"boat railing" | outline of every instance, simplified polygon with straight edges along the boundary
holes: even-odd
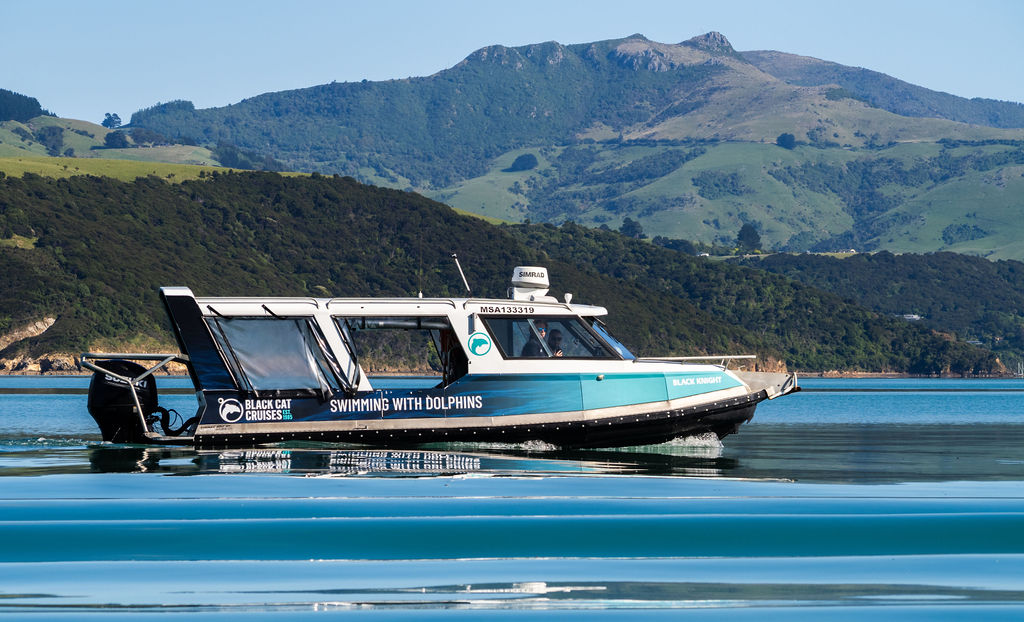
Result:
[[[736,360],[755,360],[757,355],[749,354],[744,355],[721,355],[699,356],[671,357],[648,357],[636,359],[639,361],[660,362],[696,362],[700,361],[709,362],[725,369],[728,369],[729,363]]]
[[[189,363],[188,355],[177,353],[173,354],[159,353],[97,353],[89,352],[81,354],[80,361],[81,366],[97,373],[102,373],[126,383],[130,389],[136,410],[142,423],[142,428],[148,435],[149,430],[136,388],[137,384],[172,362]],[[159,361],[154,365],[148,368],[142,373],[135,377],[130,377],[115,373],[91,362],[89,359],[97,360]]]

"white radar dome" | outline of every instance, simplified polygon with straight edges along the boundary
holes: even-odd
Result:
[[[518,266],[514,268],[512,277],[513,299],[520,300],[539,300],[546,299],[549,286],[548,273],[546,267],[528,266]]]

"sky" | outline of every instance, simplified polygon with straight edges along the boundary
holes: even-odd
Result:
[[[126,124],[133,112],[162,102],[185,99],[202,108],[224,106],[262,93],[300,88],[337,81],[382,80],[429,75],[454,65],[479,48],[495,44],[517,46],[553,40],[567,45],[619,38],[639,33],[654,41],[673,44],[710,31],[722,32],[737,50],[777,50],[875,70],[924,87],[961,96],[1024,102],[1024,2],[1017,0],[856,0],[772,0],[685,0],[607,1],[511,0],[499,3],[476,0],[163,0],[0,0],[0,59],[0,88],[37,98],[42,106],[59,116],[101,122],[106,112],[118,114]]]

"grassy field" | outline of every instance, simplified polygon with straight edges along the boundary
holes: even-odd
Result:
[[[46,155],[46,148],[34,140],[24,138],[25,134],[31,134],[31,129],[24,124],[14,121],[0,122],[0,157],[9,157],[23,155],[29,156],[33,155],[42,156]]]
[[[174,164],[187,164],[201,166],[219,166],[208,148],[185,145],[170,145],[121,149],[108,149],[104,147],[106,137],[112,130],[84,121],[54,117],[41,116],[24,123],[9,121],[0,123],[0,158],[37,157],[48,157],[47,148],[37,140],[36,132],[48,127],[57,127],[63,130],[62,141],[59,151],[61,155],[71,154],[78,159],[134,160],[141,162],[158,162]]]
[[[879,149],[826,148],[804,144],[788,151],[770,142],[732,142],[706,144],[704,153],[667,174],[616,188],[600,181],[600,172],[613,169],[681,147],[665,145],[640,145],[629,147],[597,143],[593,179],[569,188],[598,199],[578,201],[578,209],[554,219],[570,219],[587,226],[608,225],[616,229],[626,216],[640,222],[645,234],[730,245],[744,222],[756,225],[765,248],[778,248],[786,244],[798,250],[859,226],[839,195],[781,182],[771,172],[820,164],[835,167],[862,160],[878,163],[880,172],[890,166],[908,169],[944,153],[952,158],[992,155],[1016,148],[1006,144],[968,145],[945,150],[937,142],[901,141]],[[1024,235],[1018,222],[1024,206],[1024,181],[1019,167],[1009,166],[982,173],[973,172],[922,186],[879,185],[878,193],[898,199],[900,206],[879,220],[877,248],[901,252],[950,250],[999,258],[1024,258]],[[465,211],[517,222],[528,218],[532,207],[524,194],[513,192],[513,186],[543,185],[559,172],[548,158],[557,158],[562,149],[513,150],[496,159],[486,174],[430,193],[433,197]],[[731,193],[703,194],[694,179],[710,173],[736,177],[741,188]],[[534,170],[511,173],[503,172],[517,156],[528,152],[536,154],[540,163]]]
[[[76,156],[92,158],[98,147],[102,147],[106,136],[111,130],[98,125],[83,121],[44,116],[40,116],[23,123],[8,121],[0,123],[0,155],[7,157],[31,153],[43,156],[47,155],[46,147],[38,142],[35,132],[47,127],[57,127],[63,130],[63,144],[60,149],[61,154],[70,148]]]
[[[15,234],[10,238],[0,238],[0,247],[28,249],[33,248],[38,240],[38,238],[30,238]]]
[[[78,175],[93,175],[110,177],[125,181],[129,181],[138,177],[155,176],[171,181],[178,182],[190,179],[198,179],[200,172],[209,173],[215,171],[223,172],[227,170],[219,167],[124,160],[89,158],[8,157],[0,159],[0,171],[12,176],[21,176],[27,172],[42,176],[63,178]]]
[[[112,131],[102,126],[84,121],[42,116],[32,119],[29,123],[33,130],[49,126],[58,127],[64,130],[63,138],[64,144],[61,152],[69,148],[73,150],[74,154],[79,157],[103,157],[91,155],[102,151],[93,148],[103,146],[107,134]],[[40,153],[46,155],[45,149],[41,147]]]
[[[524,188],[531,179],[535,180],[551,170],[551,164],[538,149],[520,149],[503,154],[496,159],[485,175],[461,182],[451,187],[435,191],[424,191],[425,195],[452,206],[459,211],[483,216],[491,222],[522,222],[526,217],[526,208],[528,201],[523,195],[514,193],[510,190],[517,182]],[[538,160],[538,167],[527,171],[505,172],[519,156],[528,153],[534,154]]]
[[[939,249],[979,255],[995,259],[1021,259],[1024,255],[1024,235],[1022,231],[1021,215],[1024,210],[1024,165],[1004,168],[994,172],[975,172],[936,186],[909,201],[895,212],[906,224],[889,231],[887,236],[879,240],[881,248],[898,252],[927,252]],[[947,228],[970,228],[977,233],[977,239],[946,240],[943,235]]]
[[[188,180],[200,179],[200,172],[207,174],[215,172],[223,173],[232,170],[217,166],[204,166],[141,161],[88,158],[55,158],[43,157],[0,157],[0,172],[10,176],[19,177],[27,172],[46,177],[63,178],[78,175],[90,175],[110,177],[124,181],[131,181],[140,177],[156,176],[170,182],[177,183]],[[454,209],[461,214],[477,217],[492,224],[501,224],[509,221],[456,208]],[[16,236],[14,240],[0,240],[8,246],[32,247],[33,241],[26,238],[20,239]],[[306,173],[286,172],[281,174],[287,176],[306,176]]]
[[[202,166],[217,166],[218,162],[213,158],[210,150],[202,147],[185,145],[169,145],[139,148],[111,149],[94,150],[88,157],[104,158],[145,162],[159,162],[177,164],[188,164]]]
[[[625,216],[642,221],[647,234],[711,242],[731,241],[745,220],[755,220],[763,225],[762,236],[767,245],[783,242],[799,231],[822,231],[848,227],[851,221],[834,199],[787,187],[766,172],[770,169],[808,161],[847,161],[856,157],[856,153],[840,149],[826,150],[803,146],[791,151],[767,143],[730,142],[709,146],[705,153],[671,173],[634,188],[622,196],[648,205],[650,211],[614,214],[597,205],[580,205],[579,211],[568,217],[582,224],[596,226],[604,222],[617,228]],[[518,182],[524,189],[529,183],[542,184],[554,172],[550,163],[539,148],[510,151],[498,158],[486,174],[428,194],[457,208],[518,223],[528,217],[529,200],[510,189]],[[693,178],[704,171],[737,172],[751,193],[709,200],[698,194]],[[600,168],[614,168],[679,147],[661,146],[638,146],[626,148],[606,148],[597,155]],[[530,152],[537,156],[539,164],[534,170],[511,173],[504,172],[519,155]]]

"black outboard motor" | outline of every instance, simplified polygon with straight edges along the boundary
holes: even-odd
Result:
[[[143,417],[149,426],[158,419],[153,414],[159,409],[155,378],[151,375],[135,384],[138,400],[143,412],[140,418],[128,383],[109,374],[94,372],[89,388],[88,401],[88,410],[99,426],[104,440],[115,443],[148,443],[143,424]],[[103,360],[95,362],[97,366],[123,377],[134,378],[145,372],[146,368],[134,362],[125,360]]]

